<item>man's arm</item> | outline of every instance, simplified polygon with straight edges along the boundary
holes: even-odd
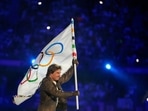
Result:
[[[72,62],[72,66],[67,70],[68,71],[64,73],[59,80],[59,83],[62,84],[68,81],[69,81],[72,76],[74,72],[74,64],[78,65],[79,63],[77,59],[73,59]]]
[[[57,90],[53,83],[51,81],[47,80],[45,80],[43,84],[43,88],[44,86],[43,91],[44,89],[46,93],[47,91],[47,93],[55,96],[56,97],[68,98],[69,97],[78,95],[80,93],[78,91],[70,92],[64,92],[60,90]]]
[[[73,74],[73,70],[74,72],[73,67],[72,65],[60,78],[58,82],[61,84],[65,83],[65,82],[69,81]]]

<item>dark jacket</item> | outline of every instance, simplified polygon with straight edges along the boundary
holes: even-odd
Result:
[[[55,85],[51,79],[49,78],[51,77],[45,77],[42,81],[40,88],[40,103],[38,109],[38,111],[56,111],[56,109],[60,109],[60,111],[67,111],[67,103],[66,98],[73,96],[74,96],[74,93],[72,92],[63,92],[61,85],[62,84],[66,82],[72,77],[73,73],[73,67],[70,67],[66,73],[64,73],[60,78],[58,82],[57,80],[57,85]],[[57,97],[58,99],[58,106],[57,103]],[[58,87],[58,91],[57,89]]]

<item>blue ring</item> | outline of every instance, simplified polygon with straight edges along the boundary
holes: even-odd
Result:
[[[53,54],[58,54],[62,52],[63,50],[63,44],[61,43],[55,43],[51,44],[45,51],[45,54],[48,55],[52,55],[48,53],[48,51],[52,46],[57,45],[61,45],[61,51],[60,51],[56,53]]]

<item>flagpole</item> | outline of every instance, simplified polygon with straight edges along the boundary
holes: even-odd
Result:
[[[73,59],[77,59],[76,47],[75,43],[75,39],[74,26],[74,20],[72,17],[71,21],[71,25],[72,37],[72,47],[73,53],[72,51]],[[77,75],[77,71],[76,64],[74,64],[74,70],[75,84],[75,90],[78,91],[78,86]],[[76,109],[79,110],[79,99],[77,95],[76,98]]]

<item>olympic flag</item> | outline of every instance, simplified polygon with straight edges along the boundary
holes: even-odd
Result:
[[[38,88],[39,88],[40,83],[42,80],[46,75],[47,67],[53,63],[54,63],[58,64],[62,66],[62,74],[68,70],[68,69],[72,64],[72,60],[75,56],[76,59],[76,52],[75,41],[73,35],[74,35],[73,18],[72,21],[70,25],[69,25],[59,34],[50,42],[43,48],[41,52],[37,57],[35,61],[30,67],[25,75],[25,76],[21,82],[20,83],[17,90],[17,95],[14,96],[14,103],[17,105],[19,105],[25,101],[33,96]]]

